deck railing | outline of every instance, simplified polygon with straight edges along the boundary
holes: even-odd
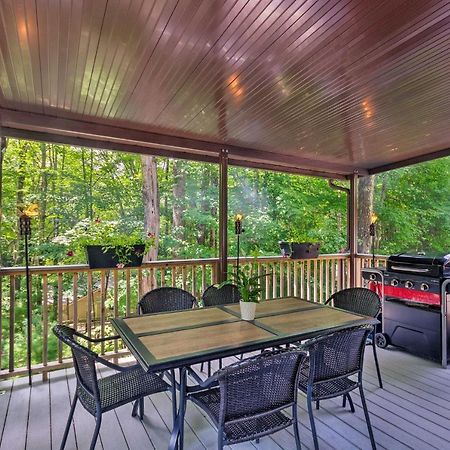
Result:
[[[55,323],[67,323],[90,336],[103,337],[113,332],[109,323],[110,318],[135,313],[138,300],[147,290],[162,286],[177,286],[189,291],[200,300],[203,291],[210,285],[215,283],[219,259],[212,259],[158,261],[145,263],[139,268],[90,270],[87,265],[57,266],[36,266],[30,268],[33,318],[32,323],[32,364],[34,373],[43,373],[44,379],[48,371],[68,366],[70,362],[69,355],[50,330]],[[293,295],[315,302],[323,302],[335,291],[349,286],[349,260],[347,254],[334,254],[306,260],[292,260],[280,257],[240,258],[240,269],[264,276],[262,280],[262,299],[267,299]],[[26,373],[26,291],[25,268],[21,267],[0,268],[0,379]],[[118,341],[111,344],[104,343],[95,350],[107,357],[114,358],[127,351]],[[358,268],[371,265],[371,257],[366,255],[358,259]],[[229,258],[229,269],[233,270],[236,263],[235,259]],[[384,261],[382,256],[376,262]]]

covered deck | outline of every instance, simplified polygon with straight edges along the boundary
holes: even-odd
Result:
[[[448,448],[450,444],[450,412],[447,405],[450,400],[450,372],[442,369],[439,364],[412,356],[393,348],[378,351],[383,375],[384,389],[379,389],[372,355],[368,347],[365,363],[364,382],[377,448],[391,450]],[[0,398],[0,429],[2,429],[0,447],[9,450],[55,448],[59,447],[76,381],[72,368],[51,372],[47,384],[36,375],[32,389],[28,386],[26,378],[4,381],[2,385],[5,392]],[[97,448],[111,450],[154,448],[166,448],[171,428],[170,400],[166,392],[146,398],[146,414],[143,421],[131,417],[131,405],[126,405],[108,413],[104,417]],[[340,398],[322,402],[320,410],[315,412],[316,422],[321,449],[370,449],[366,426],[358,395],[354,393],[356,414],[342,408]],[[208,417],[193,404],[189,402],[186,418],[185,444],[188,449],[209,449],[215,447],[217,435]],[[82,407],[75,412],[75,420],[67,444],[68,449],[83,449],[88,447],[94,426],[94,420]],[[250,442],[233,446],[237,449],[289,450],[295,447],[293,432],[289,429],[261,439],[260,443]],[[303,447],[310,450],[313,446],[304,396],[299,396],[300,433]]]

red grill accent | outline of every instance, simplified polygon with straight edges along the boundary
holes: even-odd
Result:
[[[402,287],[386,285],[385,284],[384,289],[385,296],[395,297],[413,302],[430,305],[435,305],[440,306],[440,294],[420,291],[408,289]]]

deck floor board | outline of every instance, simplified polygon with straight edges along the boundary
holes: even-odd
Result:
[[[379,389],[372,353],[367,351],[364,378],[366,396],[378,449],[396,450],[450,448],[450,370],[444,371],[438,364],[412,356],[395,349],[379,350],[379,357],[385,389]],[[30,391],[25,378],[1,382],[0,389],[5,392],[0,397],[0,447],[9,450],[33,450],[43,448],[58,449],[75,389],[75,380],[73,368],[49,373],[49,382],[43,383],[38,376],[34,376],[34,385]],[[167,391],[145,399],[145,417],[142,422],[131,416],[131,405],[125,405],[104,415],[100,436],[96,448],[100,450],[137,449],[162,449],[167,447],[172,425],[170,395]],[[352,396],[356,407],[355,415],[341,406],[341,399],[332,399],[321,402],[320,410],[314,410],[321,450],[370,449],[370,444],[359,395],[356,391]],[[216,447],[217,436],[210,418],[195,405],[189,403],[186,416],[185,435],[185,448],[191,450],[204,450]],[[80,450],[88,448],[94,427],[94,418],[78,404],[74,422],[70,431],[66,448]],[[290,450],[296,446],[291,428],[262,439],[259,444],[251,442],[236,445],[231,448],[238,450]],[[313,444],[304,394],[299,394],[298,410],[302,448],[309,450],[313,449]],[[233,363],[234,358],[227,358],[225,364]],[[108,375],[108,371],[101,370],[100,376]],[[213,362],[213,368],[217,369],[217,362]]]

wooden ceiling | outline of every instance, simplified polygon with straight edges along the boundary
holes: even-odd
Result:
[[[133,151],[215,161],[221,148],[227,148],[232,164],[330,176],[344,177],[356,171],[365,174],[449,154],[450,140],[450,38],[450,2],[433,0],[315,0],[0,0],[0,132],[7,135]]]

